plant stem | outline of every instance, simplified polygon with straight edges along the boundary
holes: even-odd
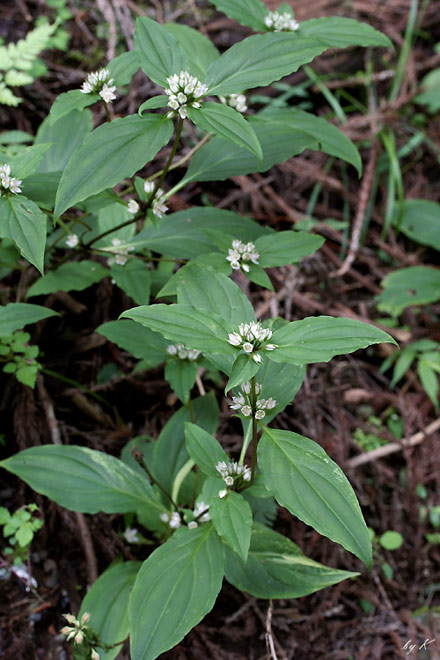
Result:
[[[256,378],[254,375],[251,380],[251,395],[252,417],[252,447],[251,470],[251,485],[254,480],[257,461],[257,457],[258,431],[257,421],[255,417],[257,396],[256,391]]]
[[[104,106],[108,122],[111,122],[112,120],[109,109],[108,105],[105,101]]]
[[[187,405],[191,421],[191,423],[195,424],[196,423],[193,405],[192,404],[191,398],[189,398],[188,403]]]
[[[153,484],[157,486],[161,491],[169,500],[176,511],[178,511],[178,507],[172,497],[153,476],[145,462],[142,453],[135,449],[133,449],[133,456],[137,463],[142,467]]]
[[[170,168],[178,147],[183,127],[184,120],[180,117],[177,126],[176,135],[170,155],[166,164],[160,176],[157,181],[152,195],[152,199],[154,199],[156,193],[159,188],[164,180],[166,175]]]

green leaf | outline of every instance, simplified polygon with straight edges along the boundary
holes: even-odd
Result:
[[[420,199],[411,199],[404,202],[402,215],[397,224],[398,224],[400,231],[413,240],[423,245],[427,245],[437,250],[440,250],[440,204],[428,200]]]
[[[157,366],[169,357],[166,350],[168,343],[161,335],[133,321],[125,320],[127,321],[112,321],[99,326],[96,331],[121,348],[131,353],[134,357],[148,362],[150,368]]]
[[[144,246],[156,252],[179,259],[191,259],[203,253],[209,253],[215,251],[215,245],[204,232],[204,229],[215,229],[231,235],[245,242],[253,241],[260,236],[266,235],[270,233],[266,228],[260,226],[252,220],[233,212],[215,208],[193,207],[191,209],[167,215],[158,228],[150,225],[143,230],[137,235],[132,244],[138,247]]]
[[[57,269],[48,273],[36,281],[29,289],[26,296],[28,298],[35,296],[52,293],[58,291],[81,291],[98,282],[104,277],[109,275],[109,271],[99,263],[87,260],[79,262],[68,262],[62,265]]]
[[[170,139],[173,129],[172,121],[158,115],[146,115],[141,118],[136,115],[130,115],[102,125],[93,131],[85,140],[81,147],[75,151],[66,168],[61,179],[56,202],[55,215],[59,216],[68,208],[89,197],[117,184],[123,179],[131,176],[153,158],[157,153]]]
[[[308,595],[329,586],[336,584],[345,579],[359,574],[327,567],[304,556],[299,547],[283,536],[258,523],[254,522],[248,559],[246,563],[237,559],[236,554],[226,549],[226,556],[225,575],[227,580],[238,589],[246,592],[257,598],[297,598]]]
[[[131,656],[134,660],[152,660],[178,643],[212,608],[222,585],[224,556],[221,542],[211,525],[207,524],[192,530],[185,528],[180,529],[164,544],[153,552],[142,566],[131,595],[129,605]]]
[[[280,505],[288,509],[291,513],[323,535],[338,543],[361,559],[367,566],[371,566],[372,556],[370,536],[353,489],[339,466],[330,459],[321,447],[310,439],[295,433],[265,427],[258,448],[258,464],[265,483],[272,492]]]
[[[197,264],[189,264],[184,271],[184,275],[180,278],[177,286],[178,302],[184,305],[191,306],[202,312],[211,313],[220,317],[229,325],[234,327],[242,323],[248,323],[255,320],[255,314],[251,303],[242,291],[230,278],[207,267],[203,267]]]
[[[187,407],[181,407],[171,418],[162,430],[155,446],[153,465],[153,474],[161,485],[170,492],[175,478],[180,469],[189,458],[186,448],[185,435],[185,422],[191,421],[191,416]],[[192,401],[195,420],[197,425],[209,433],[215,432],[217,428],[219,411],[213,391],[208,394]]]
[[[173,342],[182,343],[188,348],[194,348],[203,352],[224,353],[235,354],[236,350],[228,342],[229,326],[221,317],[215,314],[200,311],[190,306],[179,304],[172,305],[156,304],[156,305],[136,307],[122,313],[121,318],[129,318],[162,335]]]
[[[434,268],[426,266],[413,266],[406,268],[396,270],[388,274],[381,282],[383,289],[382,293],[376,297],[377,305],[377,309],[382,312],[386,312],[394,316],[399,316],[404,309],[413,305],[419,305],[433,303],[440,299],[440,271]]]
[[[402,535],[398,532],[392,530],[388,530],[382,534],[379,538],[379,542],[382,547],[386,549],[391,551],[400,548],[403,543],[403,539]]]
[[[112,78],[115,85],[118,86],[126,85],[130,83],[133,76],[138,70],[140,65],[138,56],[135,51],[131,51],[120,54],[109,62],[106,67],[109,71],[111,80]]]
[[[28,527],[21,527],[16,531],[15,537],[19,545],[23,548],[27,546],[32,540],[34,535],[32,530]]]
[[[268,8],[259,0],[211,0],[217,9],[238,22],[242,25],[250,27],[256,31],[264,31],[267,29],[263,19],[268,15]]]
[[[159,108],[166,107],[168,103],[168,96],[164,95],[159,95],[153,97],[142,103],[138,110],[138,115],[143,116],[143,111],[150,109],[155,109]]]
[[[422,104],[427,106],[429,112],[433,114],[438,112],[440,109],[440,68],[436,68],[428,73],[421,81],[421,86],[422,92],[413,99],[417,103]]]
[[[354,319],[321,316],[317,317],[309,317],[302,320],[290,323],[275,331],[270,341],[279,347],[275,350],[267,353],[268,358],[276,362],[290,362],[294,364],[304,364],[320,362],[327,362],[336,355],[351,353],[361,348],[365,348],[373,344],[382,343],[396,343],[394,339],[384,331],[379,329],[372,325]]]
[[[102,99],[99,94],[93,93],[83,93],[78,88],[59,95],[51,107],[49,116],[52,123],[57,121],[74,110],[81,111],[85,109],[88,106]]]
[[[22,184],[22,192],[24,196],[30,199],[37,204],[46,208],[53,208],[55,203],[55,199],[62,172],[52,172],[48,173],[36,174],[31,175],[24,180]]]
[[[54,316],[59,316],[59,314],[53,310],[42,306],[25,303],[11,303],[0,307],[0,337],[10,336],[14,332],[29,324],[38,322],[40,320]]]
[[[397,358],[393,371],[393,375],[392,379],[390,383],[390,388],[393,388],[397,383],[403,376],[410,367],[415,357],[415,351],[409,350],[409,347],[406,347]]]
[[[240,494],[230,490],[224,498],[215,497],[211,502],[210,509],[210,517],[217,532],[243,561],[247,561],[248,553],[250,544],[253,518],[251,508],[248,502]]]
[[[368,24],[344,17],[322,17],[324,18],[312,19],[301,22],[298,34],[301,38],[322,41],[329,47],[334,48],[345,48],[349,46],[364,46],[393,47],[392,43],[388,37]]]
[[[136,20],[136,25],[134,38],[135,46],[135,50],[138,55],[141,67],[145,74],[155,83],[165,88],[168,87],[167,78],[175,73],[179,74],[181,70],[187,70],[187,59],[184,51],[170,32],[155,21],[146,17],[141,17]]]
[[[437,413],[439,409],[439,385],[437,375],[435,371],[431,366],[428,361],[423,358],[421,358],[418,363],[417,371],[423,388],[431,400]]]
[[[115,282],[133,301],[139,305],[148,304],[150,296],[151,278],[150,271],[145,263],[138,259],[131,259],[123,266],[115,264],[111,266],[111,275]]]
[[[327,45],[317,40],[313,42],[307,38],[302,38],[292,33],[284,33],[280,32],[252,36],[241,41],[231,47],[217,60],[211,64],[208,70],[206,82],[209,88],[209,95],[228,95],[234,93],[241,93],[246,89],[265,86],[277,80],[298,70],[300,66],[309,62],[327,49]]]
[[[18,381],[25,385],[34,389],[38,372],[38,368],[36,364],[33,365],[28,365],[20,366],[15,370],[15,375]]]
[[[173,390],[184,404],[187,404],[190,396],[191,389],[193,388],[196,378],[198,370],[198,366],[195,362],[181,359],[177,357],[167,361],[165,368],[165,377]]]
[[[22,195],[9,196],[0,198],[0,237],[4,238],[8,238],[14,241],[19,249],[21,254],[25,258],[42,273],[44,268],[44,253],[46,242],[46,217],[40,210],[36,204]]]
[[[79,620],[86,612],[91,613],[90,624],[91,628],[98,633],[100,640],[106,644],[111,645],[125,639],[129,632],[128,609],[129,597],[142,562],[128,561],[113,565],[101,574],[88,590],[82,602],[78,616]],[[100,650],[100,660],[112,660],[122,651],[119,645],[113,649],[106,651]]]
[[[95,450],[77,446],[43,445],[30,448],[0,462],[0,466],[24,480],[30,487],[68,509],[85,513],[96,513],[100,511],[108,513],[121,513],[132,512],[143,507],[152,507],[159,511],[164,510],[147,479],[143,477],[114,457]]]
[[[188,115],[196,125],[209,133],[217,135],[242,147],[250,151],[257,157],[261,163],[263,156],[258,139],[250,123],[245,120],[242,114],[230,107],[221,103],[204,102],[200,109],[192,107],[188,107]]]
[[[215,466],[222,461],[228,462],[229,458],[217,440],[210,434],[195,424],[187,422],[185,424],[185,437],[187,450],[190,457],[199,467],[204,474],[213,477],[218,478],[219,474]]]
[[[35,144],[22,150],[10,161],[10,165],[13,175],[21,179],[24,179],[33,173],[37,168],[45,153],[50,149],[51,144],[45,143],[41,143]]]
[[[360,175],[362,171],[362,162],[358,151],[354,144],[343,132],[333,125],[322,118],[298,109],[294,109],[272,108],[264,111],[257,116],[258,119],[262,119],[279,124],[284,127],[286,133],[299,136],[303,135],[310,140],[315,140],[318,144],[317,150],[341,159],[353,165]]]
[[[322,245],[326,241],[323,237],[300,231],[291,231],[286,231],[278,232],[272,235],[258,238],[255,243],[255,247],[260,254],[259,261],[259,265],[264,268],[269,268],[298,262],[299,260],[316,252]]]
[[[228,392],[232,389],[249,380],[256,375],[260,367],[248,354],[243,353],[239,353],[234,361],[228,382],[224,392]]]
[[[55,172],[62,172],[65,168],[72,154],[83,142],[92,129],[92,115],[90,111],[81,112],[74,110],[64,115],[61,119],[54,122],[50,115],[43,121],[38,130],[35,140],[35,144],[44,143],[52,143],[51,147],[45,152],[36,169],[38,173]]]
[[[257,265],[250,263],[249,266],[249,271],[246,275],[250,281],[260,286],[268,289],[274,292],[274,288],[269,277],[264,270],[264,269]]]
[[[203,84],[207,69],[211,63],[220,57],[220,53],[211,41],[201,32],[183,24],[171,23],[166,23],[164,26],[166,30],[172,34],[185,52],[191,73],[199,78]]]

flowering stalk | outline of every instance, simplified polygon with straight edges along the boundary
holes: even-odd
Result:
[[[253,412],[252,417],[252,446],[251,469],[251,484],[253,483],[255,476],[255,472],[257,461],[258,428],[257,423],[256,413],[257,391],[256,382],[256,378],[254,375],[251,380],[251,389],[250,398]]]

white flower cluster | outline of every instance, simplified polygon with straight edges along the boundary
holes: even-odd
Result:
[[[195,361],[200,355],[201,351],[194,349],[187,349],[183,344],[179,343],[175,345],[169,345],[166,350],[172,356],[176,356],[182,360],[188,359],[190,361]]]
[[[299,23],[287,12],[281,14],[277,11],[273,12],[270,11],[264,20],[265,25],[271,30],[276,32],[285,31],[296,31],[299,27]]]
[[[182,71],[178,74],[175,74],[167,78],[169,88],[165,89],[165,94],[169,97],[167,105],[173,110],[168,113],[168,117],[179,115],[181,119],[187,118],[187,111],[188,105],[199,109],[201,99],[205,96],[208,91],[208,87],[200,82],[195,76],[191,76],[187,71]]]
[[[245,481],[250,481],[252,476],[250,468],[245,465],[241,465],[236,462],[232,461],[227,462],[225,461],[221,461],[216,465],[216,469],[225,482],[226,486],[230,487],[234,485],[235,480],[239,477]],[[224,491],[220,491],[219,495],[221,497],[225,496],[220,494]]]
[[[230,262],[232,269],[237,270],[241,269],[248,274],[249,270],[249,266],[246,262],[252,261],[251,262],[257,265],[259,258],[259,253],[256,251],[254,243],[250,242],[246,244],[237,239],[232,241],[232,248],[229,248],[226,260]]]
[[[75,248],[79,243],[79,238],[77,234],[73,233],[69,234],[65,241],[65,244],[70,248]]]
[[[232,398],[233,403],[229,407],[234,410],[238,410],[243,416],[248,417],[252,415],[252,403],[249,396],[251,392],[251,383],[248,381],[241,385],[242,393],[237,396]],[[276,400],[270,397],[269,399],[257,399],[255,406],[255,419],[262,420],[265,416],[265,411],[268,410],[273,409],[277,404]],[[257,383],[256,382],[255,389],[256,394],[259,394],[261,390],[261,384]]]
[[[168,208],[165,204],[164,195],[164,191],[160,188],[157,190],[151,207],[153,214],[160,218],[161,218]],[[155,186],[154,182],[150,181],[146,181],[144,184],[144,191],[150,195],[154,190]]]
[[[86,80],[82,85],[81,90],[82,93],[97,93],[107,104],[117,98],[115,93],[116,86],[112,85],[113,81],[110,77],[109,69],[103,68],[98,71],[88,74]]]
[[[82,616],[80,621],[72,614],[64,614],[63,616],[70,625],[62,628],[60,632],[67,637],[67,641],[73,639],[76,644],[81,645],[85,638],[85,633],[88,627],[88,623],[90,620],[90,614],[86,611]],[[92,650],[91,655],[91,660],[99,660],[99,655],[96,651]]]
[[[258,364],[262,362],[262,357],[257,351],[262,350],[271,351],[276,349],[278,345],[265,343],[272,337],[272,331],[267,328],[263,328],[260,322],[252,322],[248,324],[244,323],[239,324],[238,330],[228,335],[228,341],[231,345],[242,349],[246,354],[251,354],[254,361]]]
[[[219,97],[222,103],[226,104],[235,109],[239,112],[244,114],[248,109],[246,96],[243,94],[232,94],[225,97]]]
[[[10,165],[8,164],[4,164],[0,166],[0,196],[9,190],[12,193],[16,194],[21,192],[20,184],[22,183],[22,180],[10,176],[11,172]]]
[[[139,205],[137,201],[133,199],[131,199],[128,203],[127,208],[128,212],[134,214],[136,214],[139,210]]]
[[[124,532],[123,535],[125,539],[128,543],[132,543],[134,544],[139,543],[141,539],[140,539],[138,531],[138,529],[136,528],[127,527]]]
[[[210,520],[209,507],[204,501],[200,501],[193,511],[194,520],[190,521],[187,525],[189,529],[197,528],[199,523],[207,522]],[[168,523],[171,528],[174,529],[181,527],[182,521],[179,512],[174,512],[170,515],[167,513],[161,513],[160,518],[164,523]]]
[[[107,261],[109,266],[116,264],[122,266],[126,265],[127,259],[127,254],[135,249],[133,247],[125,247],[127,248],[119,247],[124,243],[118,238],[113,238],[111,242],[114,247],[116,248],[114,256],[110,257]]]

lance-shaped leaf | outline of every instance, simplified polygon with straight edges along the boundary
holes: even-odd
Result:
[[[230,490],[227,495],[222,498],[216,497],[212,499],[210,507],[210,517],[217,532],[243,561],[246,562],[248,554],[251,537],[252,525],[253,520],[251,507],[241,494]]]
[[[300,66],[309,62],[328,48],[326,44],[319,41],[300,37],[292,33],[284,33],[280,32],[252,36],[234,45],[209,67],[206,81],[210,94],[221,95],[240,93],[244,90],[267,85],[298,70]]]
[[[29,289],[26,296],[27,298],[40,295],[49,294],[61,290],[66,292],[71,291],[81,291],[98,282],[104,277],[109,275],[109,271],[99,263],[88,260],[66,263],[37,280]]]
[[[173,129],[172,121],[158,115],[149,115],[141,117],[131,115],[102,125],[88,135],[80,148],[75,151],[64,172],[60,182],[56,202],[55,215],[59,216],[67,208],[118,183],[123,179],[131,176],[153,158],[157,153],[170,139]]]
[[[371,539],[354,492],[349,482],[337,464],[332,461],[321,447],[310,439],[295,433],[265,427],[258,448],[258,464],[263,478],[268,488],[274,495],[279,504],[320,533],[343,546],[357,556],[367,565],[371,566]]]
[[[133,76],[139,68],[139,59],[137,54],[134,50],[129,52],[126,52],[119,55],[109,62],[106,68],[108,69],[110,76],[116,86],[125,85],[131,82]]]
[[[222,585],[224,559],[222,543],[211,525],[205,524],[196,529],[181,528],[164,544],[152,553],[142,566],[131,595],[129,605],[131,656],[134,660],[153,660],[161,654],[176,645],[212,608]]]
[[[274,108],[261,112],[255,120],[255,124],[262,120],[274,123],[284,127],[287,135],[298,136],[303,135],[311,140],[315,140],[318,144],[318,150],[341,159],[353,165],[360,175],[362,170],[362,163],[358,150],[351,140],[338,128],[322,118],[298,109],[292,109]]]
[[[198,370],[198,366],[194,361],[182,360],[178,356],[167,361],[164,374],[166,379],[175,393],[184,404],[188,403],[190,392],[196,380]]]
[[[198,310],[220,316],[225,322],[234,327],[242,323],[248,323],[255,320],[255,315],[252,305],[249,300],[239,287],[227,276],[217,272],[208,267],[203,267],[197,264],[191,264],[186,267],[177,287],[179,303],[192,306]]]
[[[187,58],[185,52],[180,46],[174,36],[164,27],[152,19],[145,17],[141,17],[136,20],[136,25],[134,38],[135,50],[139,58],[141,68],[150,79],[157,84],[163,87],[168,87],[167,81],[167,77],[187,69]]]
[[[57,312],[42,306],[25,303],[11,303],[0,307],[0,336],[8,336],[17,330],[22,328],[27,325],[52,316],[58,316]]]
[[[142,562],[128,561],[113,565],[103,573],[99,577],[90,588],[82,602],[78,616],[79,620],[86,612],[91,613],[90,624],[91,628],[98,633],[100,641],[108,645],[112,645],[125,639],[129,632],[128,609],[129,597]],[[118,644],[115,648],[105,651],[99,647],[101,660],[113,660],[121,651],[122,646]]]
[[[136,307],[123,312],[120,318],[129,318],[161,334],[166,338],[174,342],[182,343],[188,348],[194,348],[203,352],[235,354],[236,350],[228,342],[228,335],[231,329],[221,317],[215,314],[200,311],[188,305],[177,304],[171,305],[158,304],[156,305]]]
[[[194,423],[185,422],[185,437],[187,450],[190,457],[200,468],[203,473],[211,477],[219,478],[219,472],[215,469],[218,463],[223,461],[228,462],[229,458],[222,448],[219,442],[211,435]]]
[[[51,144],[48,142],[40,142],[38,143],[26,148],[18,153],[9,163],[13,175],[18,178],[24,179],[30,175],[36,170],[44,155],[50,148]]]
[[[264,20],[268,13],[268,9],[264,3],[259,0],[211,0],[217,9],[238,22],[242,25],[250,27],[256,31],[266,31]]]
[[[132,512],[147,506],[155,508],[160,512],[164,510],[147,479],[114,457],[105,453],[78,446],[43,445],[27,449],[1,462],[0,466],[20,477],[37,492],[45,495],[69,510],[87,513],[96,513],[100,511],[107,513],[121,513]]]
[[[372,46],[393,47],[392,43],[388,37],[368,24],[344,17],[324,17],[326,18],[311,19],[300,23],[300,27],[297,34],[299,36],[313,40],[318,39],[326,43],[328,47],[337,48],[345,48],[349,46]]]
[[[261,163],[263,156],[261,146],[255,133],[250,123],[245,120],[241,113],[228,106],[221,103],[203,102],[200,109],[192,107],[188,107],[188,115],[196,125],[209,133],[217,135],[242,147],[250,151],[255,155]]]
[[[80,89],[76,89],[60,94],[51,107],[49,116],[52,123],[57,121],[74,110],[80,111],[102,99],[97,93],[83,93]]]
[[[302,320],[290,323],[274,332],[271,341],[279,347],[275,350],[267,353],[268,358],[276,362],[289,362],[295,364],[304,364],[322,362],[327,362],[336,355],[351,353],[361,348],[365,348],[373,344],[382,343],[391,343],[396,344],[395,340],[386,332],[371,325],[355,319],[321,316],[317,317],[309,317]]]
[[[275,532],[264,525],[254,522],[249,553],[247,563],[237,559],[236,554],[226,549],[225,578],[239,590],[244,591],[257,598],[297,598],[305,596],[359,574],[325,566],[304,556],[299,547],[285,537]]]
[[[256,363],[252,357],[248,354],[243,353],[239,353],[233,363],[228,382],[225,389],[225,393],[245,382],[250,380],[254,376],[256,375],[260,368],[260,364]]]
[[[44,253],[46,242],[47,225],[46,217],[34,202],[21,195],[12,195],[0,198],[0,238],[8,238],[15,242],[23,257],[37,268],[42,274],[44,267]]]
[[[299,260],[316,252],[326,240],[322,237],[307,232],[290,230],[279,232],[273,235],[262,237],[256,240],[255,247],[259,254],[259,265],[264,268],[270,268],[298,262]]]
[[[171,23],[166,23],[164,26],[176,39],[185,52],[188,60],[188,66],[191,74],[197,76],[203,84],[207,69],[211,63],[220,57],[220,53],[211,41],[203,34],[199,31],[183,24]]]
[[[92,115],[89,110],[82,112],[75,110],[65,115],[62,120],[52,122],[50,115],[40,124],[35,140],[35,144],[46,143],[52,143],[52,146],[44,154],[36,169],[38,173],[57,172],[61,174],[74,151],[80,146],[92,129]],[[42,188],[48,187],[42,183]],[[28,185],[29,179],[24,183]]]
[[[143,327],[133,321],[125,320],[127,321],[113,321],[100,325],[95,331],[102,335],[112,342],[138,359],[142,359],[147,364],[146,368],[151,368],[158,365],[167,359],[169,355],[166,350],[168,343],[161,335],[150,330],[149,328]]]

